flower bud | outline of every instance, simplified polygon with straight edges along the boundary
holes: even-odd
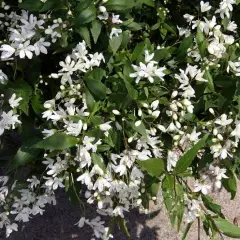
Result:
[[[118,115],[120,115],[120,112],[117,110],[112,110],[113,114]]]
[[[213,109],[214,108],[209,108],[209,112],[213,115],[215,115],[215,113]]]
[[[178,94],[178,91],[173,91],[171,97],[171,98],[175,98]]]
[[[152,102],[151,107],[153,110],[156,110],[159,104],[159,100],[156,100]]]
[[[160,115],[160,111],[156,110],[158,111],[154,111],[152,114],[153,117],[156,118]]]
[[[99,9],[99,11],[103,13],[106,12],[106,7],[102,6],[100,6]]]
[[[223,140],[223,136],[221,134],[217,134],[217,138],[221,141]]]
[[[213,135],[215,135],[215,137],[218,133],[218,131],[215,127],[213,130]]]
[[[142,121],[140,120],[139,120],[135,122],[135,126],[138,127],[141,125]]]

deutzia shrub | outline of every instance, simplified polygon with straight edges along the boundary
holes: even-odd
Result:
[[[0,228],[5,229],[7,237],[18,228],[19,222],[27,222],[35,215],[44,213],[44,207],[48,204],[56,204],[55,195],[57,189],[65,190],[71,202],[80,206],[83,210],[76,225],[81,228],[87,226],[93,229],[93,239],[105,239],[114,238],[112,230],[115,224],[129,236],[125,219],[125,213],[137,208],[142,213],[148,213],[150,200],[158,204],[160,190],[172,224],[176,224],[184,239],[193,222],[201,220],[210,239],[219,234],[240,238],[240,229],[225,218],[219,205],[211,199],[211,192],[225,188],[234,197],[237,192],[237,179],[239,175],[240,152],[239,148],[240,134],[240,61],[239,38],[240,11],[239,0],[206,1],[170,0],[159,1],[149,0],[18,0],[2,1],[0,13],[1,43],[0,84],[1,103],[0,120],[1,152],[1,165],[4,173],[0,178]],[[96,216],[86,216],[84,209],[90,204],[96,208]],[[18,141],[12,147],[8,146],[9,137]]]

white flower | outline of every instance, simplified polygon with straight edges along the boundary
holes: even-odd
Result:
[[[6,44],[3,44],[0,49],[0,51],[2,51],[1,59],[2,58],[4,60],[8,59],[15,53],[15,49],[11,46]]]
[[[8,238],[13,231],[18,231],[18,225],[15,223],[11,224],[6,225],[6,237]]]
[[[122,34],[122,30],[121,29],[113,28],[112,29],[110,34],[110,38],[111,40],[113,36],[114,36],[118,37],[121,32]]]
[[[232,4],[236,4],[236,0],[222,0],[220,3],[220,8],[218,10],[217,9],[215,13],[220,13],[221,18],[224,19],[224,15],[226,15],[227,18],[230,18],[230,12],[233,11],[233,8]]]
[[[195,188],[194,188],[193,192],[201,192],[205,195],[208,194],[208,193],[211,188],[211,186],[206,184],[204,181],[201,181],[197,180],[195,184]]]
[[[185,18],[187,22],[191,23],[192,21],[195,17],[195,16],[188,14],[183,15],[184,19]]]
[[[64,188],[64,186],[62,182],[63,182],[63,179],[61,178],[56,178],[58,177],[53,178],[49,177],[43,177],[48,180],[45,182],[45,185],[53,189],[54,190],[56,190],[58,187],[63,188]]]
[[[81,183],[86,185],[88,188],[88,190],[91,190],[93,186],[93,184],[91,180],[91,177],[88,171],[86,171],[86,172],[79,176],[76,181],[81,181]]]
[[[202,0],[200,3],[201,8],[201,12],[206,12],[210,10],[211,9],[211,5],[210,7],[209,2],[204,3]]]
[[[216,39],[214,40],[209,44],[208,49],[209,53],[216,56],[218,58],[222,58],[223,54],[225,53],[226,49],[223,44],[224,43],[220,43],[219,40]]]
[[[3,72],[0,68],[0,83],[3,84],[4,84],[7,79],[8,81],[8,78],[6,74],[4,73]]]
[[[30,187],[32,188],[37,187],[40,183],[40,181],[35,177],[37,176],[32,176],[32,178],[31,179],[27,179],[27,182],[30,182]]]
[[[37,41],[34,45],[35,53],[37,56],[41,54],[40,53],[48,54],[47,53],[47,48],[45,47],[48,47],[52,44],[49,42],[45,42],[45,39],[44,38],[40,38],[39,41]]]
[[[216,121],[215,119],[215,123],[222,126],[226,126],[232,123],[233,119],[227,119],[227,115],[226,114],[222,114]]]
[[[231,132],[231,136],[235,136],[237,143],[239,141],[240,137],[240,121],[236,121],[236,128]]]
[[[145,61],[146,63],[150,62],[153,58],[154,57],[154,53],[150,54],[149,55],[149,51],[147,50],[145,50]],[[157,62],[156,61],[156,63],[157,63]]]
[[[16,95],[15,92],[9,100],[9,105],[10,103],[11,108],[14,108],[19,106],[19,102],[24,98],[20,97],[16,99]]]
[[[47,130],[49,129],[45,129],[41,132],[45,135],[44,139],[45,139],[53,135],[56,131],[55,129],[51,129]]]
[[[86,217],[82,217],[75,225],[78,225],[79,228],[82,228],[84,225],[86,219],[84,218]]]
[[[98,189],[99,192],[103,192],[104,188],[110,188],[111,186],[111,185],[106,179],[102,177],[98,177],[98,178],[93,187],[93,191],[94,190]]]
[[[103,13],[101,14],[103,15],[98,15],[97,17],[101,20],[107,20],[109,17],[109,15],[107,11]]]
[[[108,122],[107,122],[103,124],[99,125],[100,129],[104,132],[105,136],[107,136],[108,138],[109,130],[112,128],[110,124],[112,122],[110,121]]]
[[[1,116],[2,118],[0,121],[0,135],[2,135],[4,131],[4,129],[10,129],[10,128],[12,124],[12,129],[16,128],[15,127],[15,124],[19,123],[20,125],[21,123],[22,122],[18,120],[18,116],[20,115],[14,115],[12,110],[11,110],[7,113],[4,111],[3,111]]]
[[[177,26],[177,28],[179,32],[179,36],[181,36],[185,35],[185,37],[186,37],[190,36],[191,32],[189,29],[183,28]]]
[[[34,46],[30,45],[30,41],[29,40],[24,43],[22,44],[19,44],[19,46],[16,52],[16,55],[19,55],[20,58],[23,59],[27,56],[27,58],[32,59],[33,55],[33,53],[31,52],[35,51],[35,50]]]
[[[67,133],[68,135],[77,136],[79,136],[80,132],[81,133],[83,125],[82,120],[79,120],[78,123],[75,123],[71,122],[66,125],[67,129],[66,127]]]
[[[236,32],[237,26],[237,24],[233,21],[229,21],[227,28],[228,31]]]
[[[232,45],[233,44],[235,40],[233,36],[229,35],[222,34],[223,38],[224,38],[225,44],[230,45]]]
[[[179,155],[173,151],[168,151],[167,162],[167,170],[170,171],[172,170],[172,167],[176,167],[177,162],[179,158]]]
[[[88,168],[91,164],[92,163],[91,159],[91,155],[90,154],[85,147],[81,146],[79,146],[78,149],[77,153],[76,160],[80,162],[80,167],[83,168],[86,166],[88,166]]]
[[[205,21],[205,23],[202,22],[203,31],[204,31],[206,35],[210,34],[208,33],[211,32],[217,23],[216,21],[216,17],[214,15],[212,19],[212,20],[209,21],[208,19],[204,17]]]
[[[156,100],[151,103],[151,107],[154,111],[155,110],[157,109],[159,104],[159,100]]]
[[[120,15],[115,15],[113,12],[112,14],[112,23],[115,24],[119,24],[123,22],[119,19]]]
[[[95,137],[91,137],[85,136],[82,142],[86,149],[89,150],[93,150],[91,151],[96,152],[97,150],[97,146],[101,144],[101,140],[98,140],[94,145],[93,142],[95,141]]]

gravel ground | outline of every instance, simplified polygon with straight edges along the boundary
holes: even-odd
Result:
[[[43,216],[36,216],[28,223],[24,224],[20,227],[19,232],[14,232],[7,240],[83,240],[91,240],[92,230],[85,227],[81,229],[74,225],[81,217],[81,210],[71,205],[68,201],[63,193],[59,193],[57,199],[57,205],[47,207]],[[159,211],[159,212],[150,218],[145,215],[141,215],[136,212],[127,215],[127,223],[132,240],[181,240],[181,234],[178,234],[176,230],[172,229],[169,223],[168,217],[163,206]],[[223,204],[223,212],[232,223],[234,218],[240,216],[240,194],[237,195],[234,201],[230,201],[230,195],[223,190],[219,193],[212,194],[217,202]],[[187,239],[190,240],[197,240],[197,227],[195,223],[192,228]],[[115,229],[116,234],[114,236],[114,240],[127,240],[127,237],[117,229]],[[207,240],[207,237],[202,230],[200,240]],[[87,215],[91,215],[94,209],[89,209]],[[0,236],[0,240],[6,240],[2,233]],[[152,209],[157,210],[154,206]]]

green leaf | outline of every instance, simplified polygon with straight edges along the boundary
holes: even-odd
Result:
[[[222,214],[221,211],[221,206],[213,202],[213,200],[210,196],[206,195],[202,195],[202,199],[205,206],[210,210],[215,213],[220,215]]]
[[[193,223],[192,221],[191,223],[187,224],[187,227],[185,229],[181,238],[181,240],[185,240],[190,229]]]
[[[142,2],[143,3],[151,7],[155,7],[155,2],[152,0],[141,0]]]
[[[128,93],[132,99],[137,99],[138,97],[138,93],[136,89],[134,89],[134,88],[131,84],[122,73],[118,73],[119,75],[123,80],[126,88],[128,92]]]
[[[143,122],[137,127],[136,128],[135,123],[131,122],[128,122],[129,124],[132,128],[134,130],[143,136],[147,138],[147,135],[145,125],[144,126]]]
[[[153,60],[157,61],[157,62],[163,59],[167,59],[167,58],[171,57],[171,55],[168,48],[162,48],[164,49],[159,49],[154,52],[154,56]]]
[[[182,156],[177,163],[175,170],[178,174],[179,171],[180,173],[184,171],[189,167],[196,156],[198,152],[201,148],[205,146],[206,142],[206,141],[208,138],[209,134],[206,134],[202,139],[198,141],[195,145]]]
[[[76,30],[79,35],[80,33],[80,35],[86,43],[90,49],[91,47],[91,42],[89,29],[86,27],[78,27]]]
[[[205,79],[209,80],[208,81],[207,84],[208,88],[211,92],[215,92],[214,86],[213,79],[209,71],[210,70],[205,70],[205,74],[204,75]]]
[[[121,45],[123,38],[123,34],[119,34],[119,36],[117,37],[113,37],[111,40],[110,38],[109,45],[113,52],[113,54],[116,54],[117,51]]]
[[[134,6],[134,1],[132,0],[108,0],[105,4],[105,5],[107,9],[108,10],[113,11],[111,10],[120,11],[124,11],[130,9]]]
[[[137,163],[152,176],[160,176],[164,171],[164,164],[163,160],[162,160],[158,158],[150,158],[150,159],[143,161],[138,160]]]
[[[140,43],[135,46],[137,47],[135,47],[131,57],[131,61],[135,61],[142,53],[144,49],[145,45],[145,43],[143,42]]]
[[[43,4],[41,1],[31,0],[27,0],[23,1],[24,2],[18,4],[18,7],[24,9],[24,10],[33,11],[38,11],[42,8]]]
[[[90,22],[96,19],[96,9],[93,3],[92,5],[91,5],[85,9],[77,16],[75,20],[75,24],[76,26],[80,26]]]
[[[106,91],[107,89],[105,85],[100,81],[89,78],[84,79],[85,81],[85,83],[89,91],[92,93],[96,100],[104,99],[106,96]]]
[[[231,199],[234,199],[235,196],[237,191],[237,181],[235,173],[230,169],[228,169],[229,171],[227,173],[228,178],[223,179],[222,182],[224,187],[227,191],[231,193]]]
[[[31,105],[33,109],[35,112],[35,113],[39,114],[43,112],[45,109],[43,105],[41,100],[41,96],[37,94],[33,96],[31,100]]]
[[[74,146],[78,143],[78,139],[72,136],[70,136],[64,133],[55,133],[55,134],[39,142],[32,147],[38,148],[50,150],[63,150]]]
[[[101,156],[95,153],[91,153],[91,157],[94,164],[97,164],[104,172],[106,169],[106,167],[104,162]]]
[[[89,112],[93,112],[94,110],[94,109],[96,102],[93,97],[91,93],[86,89],[85,91],[86,97],[86,102]]]
[[[98,39],[101,32],[102,25],[100,21],[96,20],[92,22],[92,26],[90,30],[92,34],[95,45],[96,44]]]
[[[126,225],[126,220],[125,219],[120,217],[119,215],[117,218],[117,223],[121,230],[130,238],[130,235]]]
[[[208,42],[207,42],[203,33],[200,28],[199,26],[197,31],[196,38],[196,39],[200,54],[202,58],[205,57],[205,53],[208,46]]]
[[[51,10],[53,11],[56,10],[54,11],[61,9],[67,9],[67,6],[63,6],[65,5],[60,1],[62,0],[47,0],[44,4],[42,8],[38,11],[41,12],[43,12]]]
[[[78,0],[79,4],[77,6],[75,10],[77,12],[81,12],[87,8],[92,4],[93,0]]]
[[[213,218],[213,221],[216,226],[220,232],[221,232],[225,235],[233,238],[240,238],[240,228],[231,223],[227,220],[222,218]]]
[[[193,41],[193,36],[188,36],[190,37],[184,38],[184,39],[181,43],[179,47],[178,52],[177,58],[181,60],[182,62],[183,60],[183,56],[184,58],[187,53],[188,47],[189,49],[192,45]]]
[[[131,31],[138,31],[142,29],[142,26],[139,24],[135,22],[131,22],[131,23],[127,25],[127,28]]]
[[[27,141],[28,142],[24,142],[20,148],[18,150],[11,163],[10,170],[10,171],[22,166],[24,166],[29,163],[35,161],[37,156],[40,152],[41,150],[33,147],[34,143],[38,142],[40,138],[36,137],[32,137],[32,139]]]

